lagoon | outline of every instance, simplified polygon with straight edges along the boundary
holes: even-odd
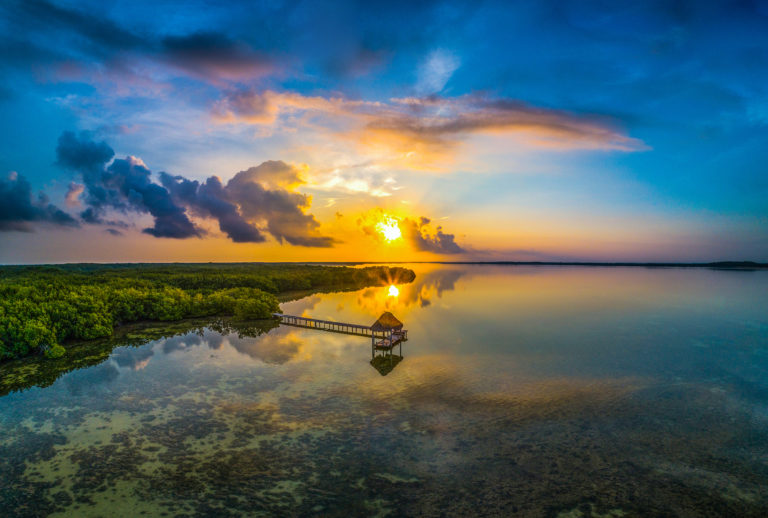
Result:
[[[667,268],[414,264],[415,281],[395,287],[371,287],[349,292],[314,294],[281,304],[283,313],[369,325],[386,310],[404,322],[410,338],[389,370],[371,359],[370,339],[285,326],[244,330],[211,325],[154,327],[154,340],[127,340],[93,364],[64,374],[47,386],[29,386],[0,396],[0,508],[6,516],[102,516],[118,514],[134,516],[511,516],[765,516],[768,512],[768,281],[768,271]]]

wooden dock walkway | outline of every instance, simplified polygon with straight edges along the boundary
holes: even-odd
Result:
[[[407,331],[403,330],[404,331],[395,331],[390,335],[374,343],[373,347],[377,349],[389,350],[400,343],[407,340]]]
[[[272,316],[280,321],[282,325],[307,328],[352,335],[370,337],[372,341],[372,349],[385,350],[390,350],[397,345],[407,340],[407,330],[402,329],[394,330],[374,330],[369,326],[343,322],[331,321],[278,313],[273,313]]]

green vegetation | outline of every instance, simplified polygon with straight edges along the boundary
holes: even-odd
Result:
[[[126,323],[145,320],[170,321],[199,317],[232,316],[236,320],[266,319],[279,310],[277,295],[284,292],[315,290],[340,290],[414,280],[414,272],[403,268],[373,267],[359,268],[286,264],[242,264],[102,265],[85,264],[56,266],[16,266],[0,267],[0,360],[20,357],[43,352],[50,358],[57,358],[65,354],[61,344],[69,340],[88,340],[111,336],[115,327]]]
[[[109,337],[85,341],[72,341],[67,344],[66,355],[62,346],[54,346],[49,351],[58,347],[61,351],[61,356],[53,358],[48,351],[43,355],[30,356],[16,361],[8,361],[0,364],[0,397],[14,391],[24,390],[33,386],[46,387],[52,384],[60,377],[68,372],[100,364],[107,360],[116,347],[139,347],[153,341],[193,333],[202,334],[206,328],[222,334],[237,333],[238,337],[257,337],[280,325],[274,320],[235,321],[230,318],[218,318],[187,319],[174,322],[140,322],[128,324],[116,328],[114,333]]]
[[[48,358],[54,359],[62,357],[66,352],[66,351],[62,346],[58,345],[54,345],[45,350],[45,356]]]

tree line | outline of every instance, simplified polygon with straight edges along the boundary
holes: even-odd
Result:
[[[111,336],[114,328],[124,323],[146,320],[171,321],[197,317],[232,316],[237,320],[263,319],[280,310],[276,295],[287,292],[320,289],[345,289],[398,282],[411,282],[416,275],[405,268],[375,267],[355,268],[349,267],[289,264],[169,264],[107,265],[79,264],[55,266],[0,266],[0,359],[10,359],[43,352],[50,357],[58,357],[66,353],[63,344],[69,340],[85,340]]]

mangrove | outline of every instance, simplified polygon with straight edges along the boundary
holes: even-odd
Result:
[[[372,266],[361,267],[296,264],[236,263],[210,264],[84,264],[0,267],[0,361],[42,353],[51,359],[65,355],[65,346],[68,341],[110,337],[116,327],[126,323],[144,321],[177,321],[191,318],[228,316],[241,321],[270,318],[271,314],[279,311],[279,295],[294,292],[321,291],[339,291],[395,283],[411,282],[416,277],[412,270],[399,267]]]

